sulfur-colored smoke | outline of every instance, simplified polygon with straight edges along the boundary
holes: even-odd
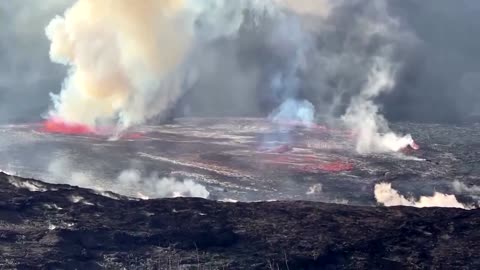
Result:
[[[55,97],[55,107],[52,112],[53,116],[61,118],[65,121],[93,125],[102,120],[119,120],[126,125],[143,121],[145,116],[144,99],[151,92],[161,90],[166,79],[182,62],[189,43],[190,34],[187,28],[182,24],[180,15],[184,4],[182,0],[78,0],[62,17],[58,16],[50,22],[46,30],[47,35],[51,42],[50,56],[52,60],[70,67],[70,73],[64,84],[60,95]],[[170,84],[166,94],[171,96],[176,94],[175,84]],[[160,111],[168,106],[168,97],[158,104]]]
[[[199,64],[191,62],[188,56],[194,51],[198,55],[202,47],[207,43],[225,36],[236,36],[245,19],[244,11],[248,9],[254,13],[263,14],[267,9],[273,12],[275,6],[273,0],[243,0],[239,1],[213,0],[198,1],[190,0],[78,0],[64,14],[53,19],[46,29],[47,37],[51,40],[50,57],[52,61],[69,66],[70,70],[59,95],[52,95],[54,107],[50,112],[50,117],[70,123],[77,123],[92,126],[105,123],[113,123],[128,126],[144,122],[150,118],[163,114],[174,105],[181,95],[186,85],[195,78],[195,68]]]

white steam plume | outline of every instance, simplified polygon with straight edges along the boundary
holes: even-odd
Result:
[[[116,193],[122,195],[144,199],[166,198],[173,197],[195,197],[208,198],[210,194],[204,186],[196,183],[192,180],[187,179],[182,181],[172,178],[160,178],[157,174],[153,173],[148,177],[143,177],[139,171],[135,170],[125,170],[120,173],[116,179],[108,181],[100,178],[89,172],[76,169],[71,160],[64,157],[53,160],[49,165],[48,170],[49,174],[47,180],[52,183],[61,184],[67,184],[84,188],[88,188],[100,191],[108,190]]]
[[[391,183],[381,183],[375,185],[374,192],[376,201],[386,206],[407,206],[420,208],[431,207],[444,207],[453,208],[472,209],[472,207],[466,205],[459,202],[455,196],[456,195],[451,195],[435,192],[433,196],[422,196],[417,200],[400,195],[394,188],[393,190]]]
[[[347,125],[353,129],[357,137],[357,143],[356,148],[359,153],[398,151],[410,145],[415,145],[411,135],[400,136],[391,131],[386,120],[379,112],[378,106],[374,103],[373,99],[382,93],[390,91],[394,85],[394,68],[387,58],[381,57],[375,61],[365,87],[359,95],[353,98],[343,119]]]
[[[95,178],[88,172],[82,172],[74,169],[72,161],[69,158],[61,157],[56,159],[52,160],[48,166],[48,170],[49,174],[46,178],[46,181],[53,183],[60,184],[67,184],[80,187],[87,188],[98,189],[101,187],[94,180]]]
[[[179,181],[173,178],[159,178],[157,174],[153,174],[148,177],[143,177],[139,171],[135,170],[124,170],[119,176],[115,187],[112,191],[119,190],[129,193],[135,193],[139,196],[145,198],[154,198],[177,197],[193,197],[208,198],[210,193],[208,191],[203,185],[198,184],[191,180]]]
[[[345,114],[342,118],[345,123],[354,130],[357,136],[357,151],[361,153],[398,151],[410,145],[413,147],[415,145],[411,135],[400,136],[391,131],[385,118],[380,114],[378,105],[375,104],[375,99],[382,94],[390,92],[394,88],[395,84],[396,72],[400,65],[393,60],[393,41],[391,41],[381,47],[377,55],[370,59],[370,64],[365,84],[361,90],[360,94],[352,98],[351,102]],[[397,21],[389,15],[384,1],[380,0],[373,0],[371,7],[374,12],[374,14],[380,17],[375,19],[366,18],[363,22],[364,29],[362,38],[368,43],[376,37],[384,37],[388,40],[397,38],[390,35],[398,35],[402,32]]]

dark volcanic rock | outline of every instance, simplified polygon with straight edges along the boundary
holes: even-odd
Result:
[[[93,191],[64,185],[51,185],[36,181],[0,175],[0,268],[5,269],[405,269],[480,269],[480,210],[467,211],[443,208],[419,209],[399,207],[393,208],[358,207],[309,202],[224,203],[199,199],[187,198],[139,201],[111,194],[100,195]]]

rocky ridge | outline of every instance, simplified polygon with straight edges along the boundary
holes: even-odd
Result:
[[[421,209],[401,207],[362,207],[299,201],[288,201],[245,203],[229,203],[191,198],[184,198],[149,200],[136,200],[106,192],[101,194],[97,191],[64,185],[53,185],[37,181],[0,174],[0,269],[7,269],[476,269],[480,268],[480,210],[467,211],[458,209],[437,208]]]

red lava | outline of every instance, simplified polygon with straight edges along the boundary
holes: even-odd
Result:
[[[416,150],[418,150],[420,149],[420,146],[414,141],[413,140],[409,146],[413,149]]]
[[[332,162],[313,164],[307,164],[299,168],[303,171],[314,173],[320,171],[336,173],[342,172],[349,171],[353,170],[354,166],[352,164],[341,161],[336,161]]]
[[[140,133],[127,133],[120,137],[123,139],[127,139],[131,140],[140,139],[144,138],[144,134]]]
[[[420,149],[420,146],[414,141],[413,140],[410,144],[401,149],[400,148],[400,152],[402,152],[406,154],[409,154]]]
[[[354,168],[352,164],[340,161],[335,161],[337,162],[332,162],[320,165],[319,168],[324,171],[333,172],[351,171]]]
[[[41,131],[49,133],[53,133],[69,135],[91,135],[108,137],[114,133],[115,128],[105,128],[100,130],[91,127],[87,125],[76,123],[70,123],[66,122],[61,119],[57,118],[52,118],[43,122],[42,126]],[[131,140],[136,139],[140,139],[144,137],[144,134],[137,132],[133,133],[126,133],[121,136],[120,139],[127,139]]]
[[[42,132],[43,131],[50,133],[57,133],[71,135],[80,135],[95,134],[95,130],[86,125],[73,123],[68,123],[60,119],[54,118],[46,120],[43,124]]]
[[[264,162],[272,164],[289,166],[295,169],[306,172],[312,172],[312,173],[320,171],[331,172],[339,172],[350,171],[354,169],[353,164],[347,162],[341,161],[324,161],[315,156],[308,155],[306,156],[299,156],[284,154],[286,155],[276,155],[273,157],[269,156],[264,158]]]

